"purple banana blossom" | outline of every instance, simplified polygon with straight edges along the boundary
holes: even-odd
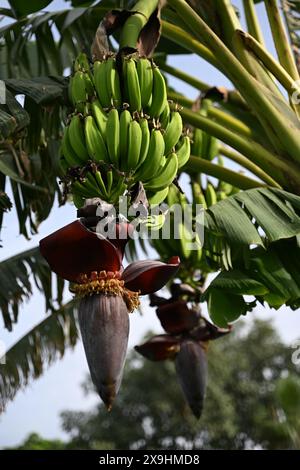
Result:
[[[176,369],[177,377],[187,401],[192,411],[196,418],[200,418],[202,411],[206,391],[207,379],[207,353],[208,345],[210,341],[221,337],[230,332],[231,328],[221,329],[212,324],[202,317],[199,309],[189,307],[186,301],[171,298],[167,300],[152,294],[151,299],[151,305],[158,305],[156,312],[162,326],[167,334],[157,335],[153,337],[143,344],[135,347],[136,351],[145,357],[153,361],[162,361],[168,359],[174,360]]]
[[[127,348],[129,329],[129,323],[128,312],[132,312],[139,304],[139,296],[155,292],[163,287],[170,278],[175,275],[179,267],[180,261],[178,257],[173,257],[168,264],[156,261],[137,261],[132,263],[123,270],[122,264],[125,247],[133,228],[130,224],[120,223],[116,225],[116,238],[110,239],[88,229],[81,219],[73,222],[48,236],[40,241],[40,250],[54,272],[63,278],[71,282],[70,290],[80,297],[79,308],[79,323],[88,364],[93,382],[100,396],[109,410],[118,392],[122,378]]]

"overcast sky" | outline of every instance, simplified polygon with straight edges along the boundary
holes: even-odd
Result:
[[[66,438],[60,427],[59,413],[66,409],[82,410],[90,408],[99,399],[95,396],[87,397],[83,395],[80,385],[86,377],[88,370],[82,346],[80,341],[74,351],[68,351],[63,359],[51,367],[43,377],[33,383],[24,391],[19,392],[13,402],[8,405],[5,413],[0,418],[0,447],[14,445],[20,443],[29,432],[37,432],[46,438]],[[59,228],[74,220],[76,216],[75,208],[70,204],[60,208],[54,207],[48,220],[41,225],[39,234],[34,236],[28,241],[18,234],[18,228],[14,210],[5,216],[1,237],[3,246],[0,250],[0,260],[37,245],[40,239]],[[0,328],[0,339],[9,347],[34,326],[44,318],[44,302],[42,296],[36,291],[31,300],[23,306],[20,313],[19,320],[12,333],[8,333],[4,328]],[[247,320],[250,324],[255,316],[273,320],[283,339],[292,347],[294,340],[300,336],[300,317],[299,312],[293,312],[285,307],[276,312],[269,309],[257,308],[253,314],[248,314]],[[219,85],[230,86],[228,79],[195,55],[170,57],[169,63],[188,72],[213,85]],[[161,333],[161,328],[153,310],[148,307],[147,300],[143,304],[143,317],[137,312],[130,315],[131,327],[129,344],[131,348],[140,341],[146,331],[150,329]],[[274,51],[263,7],[261,3],[257,8],[269,50]],[[193,99],[197,97],[197,91],[177,80],[170,78],[170,84]],[[62,0],[54,0],[47,10],[58,10],[66,7]],[[1,7],[8,7],[7,2],[0,0]],[[238,7],[242,2],[238,0],[233,3]]]

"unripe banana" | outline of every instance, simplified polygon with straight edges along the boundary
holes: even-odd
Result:
[[[114,108],[109,111],[106,130],[106,138],[110,161],[115,165],[118,166],[119,162],[120,144],[120,126],[119,117],[117,109]]]
[[[217,197],[218,201],[220,201],[226,199],[227,197],[226,193],[223,191],[218,191],[217,193]]]
[[[132,119],[131,114],[128,110],[123,110],[120,116],[120,169],[124,171],[127,167],[128,155],[128,140],[129,126]]]
[[[160,190],[165,188],[171,184],[175,178],[177,174],[178,166],[177,154],[173,152],[167,157],[166,162],[163,168],[157,176],[151,180],[146,182],[144,185],[146,189],[155,190]]]
[[[150,192],[150,194],[147,198],[150,205],[151,206],[155,206],[161,204],[166,198],[168,194],[169,190],[169,186],[165,188],[152,194]]]
[[[85,136],[88,153],[91,159],[97,162],[101,161],[110,162],[106,146],[102,136],[96,124],[96,122],[92,116],[87,116],[85,119]]]
[[[157,129],[152,129],[151,133],[148,153],[146,158],[144,162],[141,166],[138,172],[137,176],[140,181],[145,181],[153,176],[153,171],[159,167],[162,158],[164,154],[165,145],[163,137],[161,132]]]
[[[94,193],[94,189],[92,192],[84,183],[80,183],[79,181],[75,181],[72,185],[72,190],[73,194],[77,194],[83,198],[89,198],[93,197]]]
[[[113,183],[113,174],[112,170],[109,170],[106,175],[107,181],[107,192],[109,196],[110,194],[112,189]]]
[[[74,70],[76,71],[80,71],[87,72],[89,75],[90,73],[90,68],[89,61],[86,54],[82,52],[80,53],[79,53],[74,63]]]
[[[91,104],[91,110],[94,118],[96,122],[98,128],[104,140],[105,140],[106,133],[107,117],[107,113],[104,112],[98,99],[95,99]]]
[[[176,152],[178,160],[178,170],[186,164],[190,157],[190,139],[186,134],[181,140],[178,145],[178,147],[176,150]]]
[[[77,71],[74,76],[73,76],[70,84],[71,86],[71,95],[73,104],[77,109],[78,111],[83,112],[86,104],[87,96],[86,87],[86,83],[84,75],[84,72]]]
[[[110,57],[107,59],[106,72],[106,81],[107,89],[110,99],[111,104],[117,107],[121,106],[122,100],[120,85],[119,75],[116,66],[116,60],[114,57]]]
[[[163,129],[167,129],[168,126],[170,121],[170,110],[169,103],[167,102],[159,118],[160,121]]]
[[[118,182],[116,186],[110,195],[109,202],[113,203],[118,202],[119,197],[122,196],[127,188],[127,186],[124,181],[125,178],[123,177],[119,177]]]
[[[170,122],[164,134],[165,146],[165,153],[167,156],[169,152],[174,148],[178,141],[182,133],[182,119],[180,113],[177,111],[175,111],[171,113],[171,117]]]
[[[104,196],[101,191],[98,185],[94,176],[94,175],[89,172],[87,172],[85,176],[84,186],[89,190],[92,195],[91,197],[98,197],[103,198]]]
[[[127,92],[129,100],[130,108],[133,111],[141,111],[141,93],[138,75],[135,61],[131,58],[129,59],[125,59],[125,75]]]
[[[165,80],[158,67],[156,66],[153,71],[153,83],[152,100],[151,105],[149,109],[149,113],[151,117],[158,118],[161,113],[166,105],[167,99],[167,92],[166,87]]]
[[[69,135],[69,129],[67,126],[64,131],[63,137],[61,145],[61,152],[64,158],[67,165],[67,168],[64,168],[62,158],[61,160],[61,164],[65,172],[69,166],[70,167],[74,167],[79,166],[83,163],[79,160],[77,155],[74,151],[71,145]]]
[[[192,141],[191,150],[192,155],[201,157],[202,155],[202,148],[203,132],[202,130],[195,128],[193,133],[193,137]]]
[[[139,121],[140,129],[141,127],[142,139],[141,146],[138,164],[137,167],[138,168],[142,165],[146,158],[148,153],[150,140],[150,132],[148,122],[149,121],[145,118],[141,118]]]
[[[189,246],[192,242],[192,238],[190,233],[186,228],[184,223],[180,222],[178,225],[179,244],[181,249],[181,254],[182,258],[187,259],[192,255],[191,250]]]
[[[140,58],[137,62],[136,66],[137,70],[140,88],[141,98],[141,105],[144,109],[149,103],[150,98],[152,93],[153,83],[153,71],[151,62],[146,58]]]
[[[100,103],[103,108],[107,108],[111,106],[111,102],[109,93],[107,87],[107,82],[106,78],[107,66],[106,60],[102,61],[96,61],[94,64],[94,80],[95,86]]]
[[[207,186],[205,193],[205,197],[208,208],[209,207],[217,203],[217,197],[215,189],[211,183],[208,183]]]
[[[86,147],[83,127],[80,115],[76,114],[72,118],[69,125],[69,132],[68,132],[71,145],[81,163],[85,163],[88,159]]]
[[[210,144],[210,145],[207,152],[207,156],[210,161],[212,160],[218,155],[219,151],[219,143],[218,139],[212,136],[211,135]]]
[[[86,94],[90,97],[94,96],[95,92],[94,86],[92,81],[88,73],[84,72],[83,73],[84,82],[85,84]]]
[[[129,125],[128,138],[128,158],[127,156],[128,163],[127,165],[129,170],[134,171],[136,168],[139,161],[142,139],[142,132],[141,128],[139,124],[136,120],[132,120]]]
[[[105,199],[109,198],[108,197],[108,193],[105,185],[100,171],[96,171],[94,174],[94,176],[98,185],[99,188]]]

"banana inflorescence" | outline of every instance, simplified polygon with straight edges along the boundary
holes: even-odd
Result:
[[[84,199],[90,197],[99,197],[112,202],[127,189],[138,181],[142,182],[150,199],[156,204],[167,196],[169,187],[175,178],[179,169],[186,164],[190,155],[190,139],[183,131],[181,115],[176,107],[170,108],[167,96],[165,80],[159,69],[151,60],[133,54],[122,58],[121,64],[118,63],[114,54],[110,54],[103,61],[96,61],[91,66],[85,54],[80,53],[74,64],[74,73],[70,80],[69,89],[69,98],[74,108],[74,113],[69,117],[62,141],[61,171],[65,176],[69,190],[73,193],[75,205],[82,204]]]

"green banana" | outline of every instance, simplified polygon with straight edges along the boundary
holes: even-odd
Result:
[[[114,57],[110,57],[107,59],[106,72],[106,84],[108,93],[110,98],[110,102],[116,107],[121,106],[122,102],[122,98],[121,93],[119,76],[118,72],[116,68],[116,60]]]
[[[167,99],[167,93],[165,80],[158,67],[156,66],[153,71],[153,83],[152,100],[151,105],[148,110],[151,117],[158,118],[166,105]]]
[[[94,96],[95,92],[94,86],[92,81],[88,73],[84,72],[83,72],[83,77],[86,91],[86,95],[87,93],[88,97],[90,97]]]
[[[96,122],[92,116],[87,116],[85,119],[85,137],[88,153],[91,159],[97,162],[101,161],[110,162],[106,146],[102,136],[96,124]]]
[[[123,176],[124,177],[119,176],[118,178],[118,182],[116,186],[112,192],[111,193],[109,198],[109,202],[113,203],[118,202],[119,197],[124,194],[124,192],[127,188],[127,186],[125,182],[124,183],[125,177]]]
[[[87,172],[85,176],[85,181],[84,179],[83,185],[89,190],[91,195],[90,197],[99,197],[103,199],[104,196],[101,191],[93,174],[89,172]]]
[[[182,133],[182,119],[180,113],[177,111],[175,111],[171,113],[171,117],[170,122],[164,134],[165,148],[165,153],[167,156],[169,152],[174,148],[178,141]]]
[[[94,173],[94,176],[101,192],[107,200],[108,197],[108,193],[105,185],[100,171],[99,170]]]
[[[191,148],[190,142],[190,138],[186,135],[182,137],[182,138],[179,142],[177,148],[176,147],[176,152],[178,160],[178,169],[179,169],[185,165],[189,159],[190,155],[190,146]]]
[[[118,166],[119,162],[120,144],[120,126],[119,117],[117,109],[114,108],[109,111],[106,130],[106,138],[109,156],[110,160],[114,165]]]
[[[105,60],[103,61],[96,61],[94,64],[94,80],[95,86],[100,103],[103,108],[107,108],[111,106],[111,102],[109,92],[107,86],[107,79],[106,81],[107,73],[106,75],[107,69],[107,61]]]
[[[107,117],[107,113],[104,112],[98,99],[95,99],[91,104],[91,111],[94,118],[102,136],[104,140],[105,138],[106,133]]]
[[[156,190],[160,190],[165,188],[171,184],[175,178],[177,174],[178,166],[177,154],[173,152],[167,157],[166,162],[164,166],[161,170],[158,175],[157,175],[152,179],[144,184],[145,189]]]
[[[106,175],[107,181],[107,193],[110,194],[111,192],[111,191],[113,184],[113,171],[111,170],[109,170]]]
[[[166,198],[168,194],[169,190],[169,186],[159,191],[154,192],[153,194],[147,195],[148,201],[151,207],[152,206],[156,206],[163,202]]]
[[[146,158],[148,153],[150,140],[150,132],[148,122],[148,120],[144,117],[139,120],[139,124],[141,129],[142,138],[141,145],[140,153],[138,163],[136,168],[138,168],[142,165]]]
[[[89,75],[90,73],[90,68],[89,61],[86,54],[82,52],[80,53],[79,53],[75,60],[74,65],[74,70],[76,71],[80,71],[87,72]]]
[[[149,147],[146,159],[139,169],[137,175],[137,176],[140,181],[145,181],[153,176],[153,171],[159,167],[162,158],[164,154],[164,150],[165,146],[163,137],[161,132],[157,129],[152,129],[150,139]]]
[[[153,82],[153,71],[151,62],[146,58],[139,58],[136,65],[138,76],[140,89],[141,99],[141,105],[143,109],[149,104],[150,98],[152,94]]]
[[[186,228],[183,222],[180,222],[178,225],[179,244],[181,249],[182,258],[187,259],[191,256],[192,252],[192,250],[187,246],[192,242],[192,238],[190,233]]]
[[[128,151],[128,140],[129,126],[132,119],[131,114],[128,110],[125,110],[121,112],[120,119],[120,169],[124,171],[127,167]]]
[[[78,71],[77,71],[72,78],[71,83],[70,81],[71,91],[71,97],[73,104],[77,109],[78,111],[83,112],[86,104],[87,96],[85,75],[84,72]]]
[[[78,160],[82,163],[87,162],[88,158],[85,142],[84,131],[80,115],[76,113],[72,118],[69,125],[69,130],[68,132],[71,145],[74,151],[78,155]]]
[[[71,145],[70,140],[69,133],[69,129],[67,126],[64,131],[63,137],[61,145],[61,153],[63,156],[67,165],[67,168],[64,167],[61,158],[61,164],[64,171],[65,172],[66,171],[68,167],[75,167],[81,165],[82,163],[78,158],[77,154],[74,151]]]
[[[130,58],[131,59],[125,59],[125,68],[126,90],[128,95],[130,107],[131,111],[141,111],[141,93],[138,74],[136,66],[136,63],[134,59]]]
[[[72,193],[82,197],[83,198],[89,198],[94,197],[94,189],[92,192],[86,187],[85,183],[81,183],[78,181],[76,181],[72,183]]]
[[[142,132],[141,128],[139,124],[136,120],[132,120],[129,125],[128,138],[128,149],[127,166],[129,170],[133,171],[136,169],[139,159],[141,149],[142,137]]]
[[[217,203],[217,195],[214,186],[210,183],[208,183],[207,186],[205,193],[205,197],[208,208],[209,207]]]
[[[202,155],[202,148],[203,132],[202,130],[195,128],[193,134],[193,138],[191,147],[191,151],[192,155],[201,157]]]
[[[159,118],[160,121],[163,129],[167,129],[168,126],[170,121],[170,110],[169,103],[167,102]]]

